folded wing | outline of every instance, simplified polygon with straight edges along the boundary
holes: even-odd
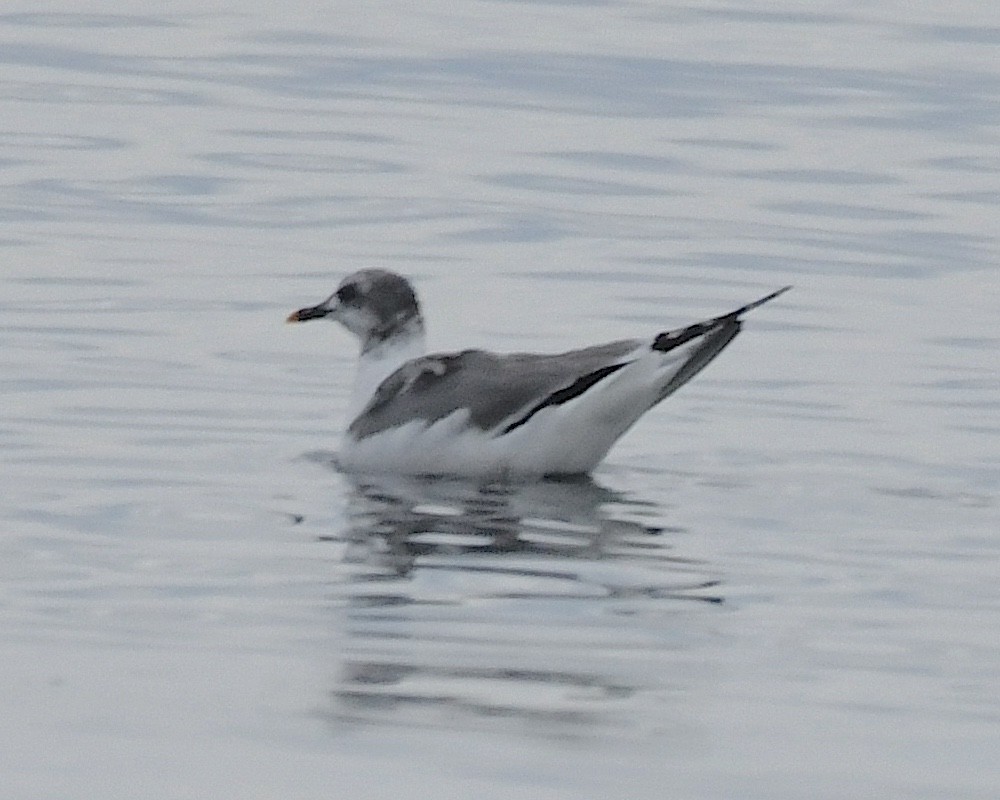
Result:
[[[568,402],[598,388],[638,360],[655,362],[656,388],[646,409],[664,399],[690,380],[728,345],[740,330],[742,315],[788,290],[784,288],[725,315],[657,335],[651,343],[638,340],[625,340],[558,354],[497,354],[479,350],[428,356],[410,361],[387,378],[379,387],[369,403],[350,425],[347,432],[357,440],[415,421],[429,425],[462,410],[468,414],[468,425],[495,436],[502,436],[526,424],[538,411]]]
[[[497,354],[479,350],[468,350],[457,353],[432,355],[409,362],[391,375],[381,384],[370,402],[349,427],[349,434],[359,439],[416,420],[430,424],[464,409],[469,413],[469,423],[482,431],[502,433],[520,416],[543,403],[563,402],[588,389],[602,378],[628,363],[632,355],[643,346],[640,340],[626,340],[559,354]]]

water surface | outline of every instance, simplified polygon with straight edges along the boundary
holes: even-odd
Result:
[[[0,547],[0,769],[11,797],[329,797],[514,797],[744,797],[995,797],[1000,781],[998,535],[997,221],[1000,16],[982,3],[950,3],[947,12],[892,2],[830,6],[489,2],[313,7],[168,10],[133,1],[106,13],[12,7],[0,14],[0,245],[3,502]],[[657,331],[725,311],[790,282],[795,290],[754,313],[729,351],[621,441],[591,480],[512,487],[445,482],[348,480],[328,464],[350,388],[353,344],[330,326],[283,327],[288,311],[327,296],[343,274],[370,265],[412,275],[422,297],[434,347],[554,350]]]

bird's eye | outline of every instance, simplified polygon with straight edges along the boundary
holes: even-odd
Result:
[[[348,284],[339,288],[336,293],[337,298],[340,303],[351,303],[357,298],[358,294],[357,287],[353,284]]]

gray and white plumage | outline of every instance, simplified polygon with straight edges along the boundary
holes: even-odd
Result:
[[[349,424],[337,455],[341,467],[350,471],[419,474],[446,474],[488,478],[589,473],[639,417],[692,378],[734,339],[741,327],[742,315],[788,290],[789,286],[724,315],[655,336],[650,340],[628,339],[557,354],[499,354],[478,350],[426,355],[423,322],[415,292],[405,278],[389,271],[370,269],[349,275],[325,302],[291,313],[290,323],[322,318],[337,320],[360,339],[360,354]]]

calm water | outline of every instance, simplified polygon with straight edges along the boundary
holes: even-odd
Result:
[[[1000,511],[999,244],[1000,178],[1000,13],[987,3],[751,3],[449,2],[325,5],[162,6],[129,1],[107,14],[12,3],[0,15],[0,325],[1,329],[0,772],[8,798],[362,797],[994,798],[1000,790]],[[284,327],[287,311],[323,298],[347,271],[383,265],[415,277],[437,348],[556,349],[656,331],[729,309],[789,282],[796,290],[755,313],[727,354],[622,440],[591,481],[512,487],[345,479],[328,465],[350,384],[353,344],[330,326]]]

